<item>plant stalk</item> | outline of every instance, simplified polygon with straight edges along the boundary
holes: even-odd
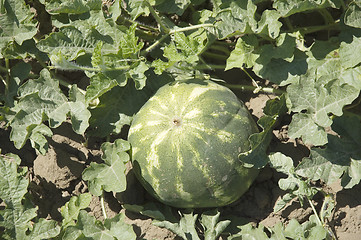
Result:
[[[165,25],[163,21],[158,15],[153,7],[148,1],[148,0],[143,1],[145,2],[151,14],[159,25],[162,30],[166,33],[169,33],[170,29]]]
[[[7,68],[0,65],[0,71],[5,72],[3,73],[8,73],[8,69]]]
[[[8,58],[5,58],[5,64],[6,72],[7,72],[5,80],[6,82],[6,88],[10,87],[9,86],[10,80],[10,63]]]
[[[194,67],[194,68],[198,70],[202,70],[207,69],[205,70],[216,69],[225,69],[226,66],[224,65],[207,64],[201,64],[203,65],[198,65]]]
[[[332,16],[328,10],[323,8],[324,9],[320,9],[318,10],[319,12],[322,16],[324,18],[325,24],[330,25],[332,25],[334,22],[334,20]]]
[[[104,219],[107,219],[107,215],[104,202],[104,192],[103,190],[101,197],[100,195],[100,200],[102,212]]]
[[[227,60],[228,58],[228,56],[222,54],[210,52],[205,51],[205,52],[202,53],[202,55],[207,56],[209,58],[215,59],[218,60]]]
[[[142,54],[143,56],[148,53],[155,49],[157,46],[169,36],[168,34],[164,34],[161,38],[156,41],[151,45],[141,52],[141,56]]]
[[[314,26],[306,27],[295,28],[291,31],[287,31],[291,33],[294,32],[299,32],[303,34],[303,35],[312,33],[324,30],[329,30],[333,29],[337,30],[340,26],[339,24],[339,20],[331,24],[327,25]]]
[[[179,32],[183,32],[197,29],[201,28],[210,27],[214,27],[214,25],[212,24],[199,24],[197,25],[196,25],[180,28],[172,30],[169,31],[169,34],[173,34]]]
[[[312,202],[308,196],[307,197],[308,201],[313,211],[315,216],[316,216],[317,221],[320,226],[323,226],[322,222],[319,217],[317,212]]]
[[[278,89],[263,87],[258,87],[247,85],[228,84],[225,84],[226,88],[227,87],[233,89],[238,89],[244,91],[253,91],[253,93],[256,89],[259,92],[269,93],[273,94],[280,95],[286,92],[280,89]]]

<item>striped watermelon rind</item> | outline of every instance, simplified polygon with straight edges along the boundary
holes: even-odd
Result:
[[[212,81],[195,79],[186,81],[176,81],[161,87],[154,96],[150,98],[134,117],[129,132],[128,139],[132,147],[132,163],[137,177],[148,192],[160,201],[168,205],[181,208],[198,208],[223,206],[231,203],[238,199],[249,187],[258,174],[258,170],[243,167],[238,158],[239,154],[250,149],[248,137],[258,131],[256,124],[244,105],[231,90]]]

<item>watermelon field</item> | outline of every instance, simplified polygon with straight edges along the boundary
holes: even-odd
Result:
[[[352,0],[140,0],[0,0],[0,239],[40,240],[49,239],[194,240],[359,240],[361,234],[361,0]]]

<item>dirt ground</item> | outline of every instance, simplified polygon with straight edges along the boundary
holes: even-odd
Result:
[[[23,161],[23,165],[29,166],[30,188],[34,203],[39,206],[39,216],[61,220],[60,209],[71,197],[87,191],[86,183],[81,180],[81,173],[91,161],[100,162],[100,151],[101,139],[90,139],[86,148],[83,137],[75,134],[67,122],[58,128],[54,130],[54,136],[49,139],[50,148],[46,155],[36,155],[34,150],[27,144],[22,150],[16,150],[8,140],[9,131],[0,128],[0,136],[2,153],[13,152],[19,154]],[[266,166],[261,172],[259,176],[246,194],[237,201],[229,206],[220,209],[222,213],[231,213],[256,224],[260,223],[266,226],[271,226],[280,221],[286,223],[293,217],[301,222],[307,220],[312,213],[310,206],[306,205],[302,207],[295,201],[289,204],[287,208],[278,213],[273,213],[273,207],[277,199],[284,194],[279,188],[277,183],[280,178],[285,177]],[[335,195],[336,207],[333,214],[333,218],[328,224],[339,240],[359,240],[361,236],[361,184],[350,190],[342,190],[336,182],[325,190]],[[107,213],[110,218],[124,209],[120,205],[124,203],[133,204],[141,204],[149,197],[130,172],[128,176],[128,189],[119,199],[108,192],[105,196]],[[157,239],[161,240],[178,239],[173,233],[152,225],[150,219],[134,213],[126,212],[126,221],[132,225],[139,239]],[[271,151],[279,151],[293,158],[296,163],[309,154],[309,149],[298,142],[288,139],[286,134],[287,123],[274,131],[275,136],[271,144]],[[246,100],[246,104],[255,117],[260,117],[265,103],[271,96],[261,95]],[[98,220],[103,218],[98,197],[93,197],[89,210]],[[319,208],[323,197],[315,195],[315,206]]]

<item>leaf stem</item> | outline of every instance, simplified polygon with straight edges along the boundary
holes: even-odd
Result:
[[[341,3],[341,7],[344,12],[347,10],[347,7],[344,1],[340,1]]]
[[[246,73],[247,76],[251,79],[253,84],[254,84],[256,88],[256,89],[252,92],[257,93],[259,92],[261,88],[254,79],[246,70],[245,68],[241,67],[241,70],[245,73]]]
[[[104,219],[107,219],[107,215],[104,202],[104,191],[103,191],[100,197],[100,200],[102,212]]]
[[[148,2],[148,0],[143,1],[145,2],[151,14],[159,25],[162,30],[166,33],[169,33],[170,29],[165,25],[163,21],[156,12],[152,5]]]
[[[224,65],[207,64],[201,64],[203,65],[198,65],[194,67],[194,68],[198,70],[202,70],[207,69],[205,70],[218,69],[225,69],[226,66]]]
[[[141,52],[141,56],[142,54],[143,56],[148,53],[152,51],[155,48],[170,35],[166,34],[164,35],[159,39],[156,41],[151,45]]]
[[[6,75],[6,80],[5,78],[6,82],[6,87],[7,89],[10,81],[10,63],[8,58],[5,58],[5,66],[7,74]]]
[[[5,72],[3,73],[8,73],[8,69],[7,68],[0,65],[0,71]]]
[[[307,27],[294,28],[292,31],[287,31],[290,32],[301,32],[303,35],[312,33],[324,30],[338,29],[340,27],[339,22],[339,20],[338,20],[333,23],[328,25],[311,26]]]
[[[208,48],[212,49],[225,53],[225,55],[229,56],[230,54],[230,53],[229,49],[223,46],[217,44],[213,44]]]
[[[289,18],[290,17],[288,17],[284,18],[284,20],[286,25],[289,30],[289,31],[293,32],[294,30],[294,28]]]
[[[52,76],[54,79],[58,81],[60,85],[69,89],[69,91],[72,87],[72,85],[66,81],[64,80],[59,76]],[[79,91],[83,94],[85,95],[86,93],[86,91],[78,87],[78,91]]]
[[[269,88],[265,87],[258,87],[247,85],[229,84],[225,84],[226,87],[233,89],[238,89],[244,91],[253,91],[253,93],[256,89],[259,93],[260,92],[275,94],[280,95],[286,92],[280,89]]]
[[[210,27],[214,27],[214,25],[212,24],[197,24],[199,25],[195,25],[186,27],[179,28],[172,30],[169,31],[169,34],[173,34],[179,32],[183,32],[197,29],[202,28]]]
[[[323,226],[322,221],[321,221],[315,208],[314,205],[308,196],[306,196],[309,203],[313,211],[319,225],[322,226]]]
[[[330,25],[334,23],[334,20],[332,16],[328,10],[326,9],[319,9],[318,11],[322,16],[324,19],[326,25]]]
[[[213,24],[198,24],[200,25],[196,25],[182,28],[171,30],[170,31],[167,27],[168,30],[161,38],[156,41],[151,45],[141,52],[141,55],[144,55],[150,52],[155,48],[170,35],[179,32],[183,32],[192,30],[197,29],[204,27],[213,27]]]
[[[158,28],[144,24],[144,23],[130,19],[120,15],[119,18],[122,21],[126,21],[132,24],[137,24],[137,26],[146,30],[150,31],[159,32]]]
[[[201,54],[204,55],[210,58],[218,60],[227,60],[228,56],[226,56],[222,54],[216,53],[206,51],[203,53]]]

